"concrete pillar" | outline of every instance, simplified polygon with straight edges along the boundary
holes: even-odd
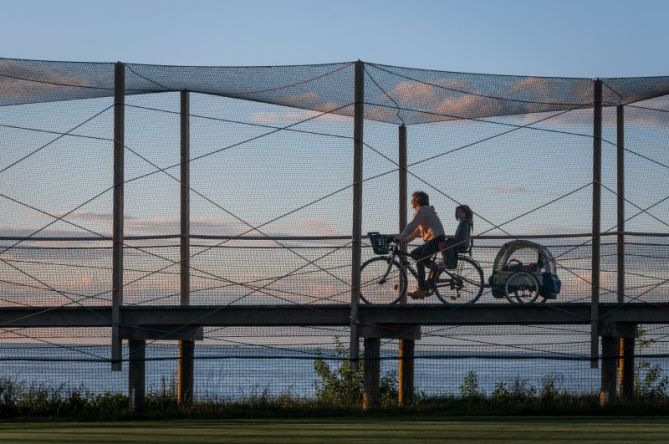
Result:
[[[146,340],[142,339],[129,339],[129,380],[128,387],[129,407],[132,412],[140,412],[144,409],[145,391],[145,374],[146,352]]]
[[[364,340],[364,375],[363,410],[374,409],[380,407],[380,395],[379,391],[380,383],[380,338],[376,337],[366,337]]]
[[[400,339],[400,362],[398,376],[398,404],[401,406],[408,406],[412,404],[414,399],[414,364],[415,340],[411,339]]]
[[[618,360],[618,355],[617,338],[612,336],[601,336],[602,352],[601,378],[600,399],[600,405],[603,406],[615,399],[616,395],[616,368]]]
[[[179,352],[178,381],[177,395],[178,403],[183,405],[192,403],[193,399],[194,383],[194,355],[195,341],[189,340],[179,340]]]
[[[618,372],[619,392],[621,397],[628,400],[634,397],[635,358],[635,337],[621,337],[618,342],[619,348]]]

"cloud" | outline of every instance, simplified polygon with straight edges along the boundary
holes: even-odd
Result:
[[[338,109],[342,106],[335,102],[329,102],[313,106],[314,111],[310,110],[288,110],[281,112],[257,112],[251,114],[251,121],[258,123],[268,124],[275,123],[294,123],[313,118],[317,121],[336,121],[334,122],[348,121],[349,119],[341,114],[352,115],[352,106],[350,112],[347,112],[348,108]],[[331,113],[336,109],[338,114]]]
[[[448,97],[443,99],[429,110],[430,112],[453,118],[471,118],[479,116],[491,116],[509,114],[523,114],[529,112],[528,104],[510,101],[505,101],[474,95],[463,95],[456,97]]]
[[[287,96],[282,99],[282,101],[292,106],[308,107],[313,106],[319,103],[321,100],[321,96],[314,91],[309,91],[304,93],[293,95]]]
[[[503,187],[495,189],[497,192],[503,194],[513,194],[524,193],[529,192],[529,190],[520,186],[511,185]]]
[[[553,100],[563,94],[555,81],[551,81],[550,79],[529,76],[531,77],[525,77],[512,84],[508,91],[510,94],[521,94],[524,100],[530,100],[546,102],[561,102],[558,100]]]
[[[441,101],[445,95],[453,96],[463,94],[459,91],[467,92],[473,88],[472,82],[454,79],[442,79],[427,83],[414,81],[404,81],[399,83],[394,86],[390,95],[396,100],[408,103],[416,103],[426,105],[433,105]]]
[[[366,106],[364,112],[364,118],[378,121],[389,122],[394,122],[398,120],[398,110],[395,108],[388,107],[370,106]]]
[[[31,101],[53,100],[74,92],[79,96],[82,92],[87,91],[84,95],[91,95],[90,88],[101,88],[107,90],[103,95],[108,95],[114,90],[110,82],[113,77],[103,78],[95,74],[88,74],[84,72],[69,72],[65,70],[71,64],[62,64],[62,69],[57,69],[53,64],[47,65],[26,61],[0,60],[0,96],[2,102],[15,103],[22,103],[26,100]],[[99,90],[94,96],[101,95]]]
[[[392,91],[392,97],[404,102],[413,102],[428,103],[433,101],[436,95],[436,88],[429,84],[412,81],[405,81],[397,84]]]
[[[158,235],[163,234],[179,234],[181,229],[181,223],[180,218],[155,217],[143,219],[135,218],[125,222],[125,229],[127,234],[131,233],[152,234]],[[240,228],[246,227],[242,223],[237,221],[214,218],[207,216],[196,216],[191,218],[190,225],[190,230],[192,234],[215,235],[220,235],[229,234],[232,232],[238,232]]]

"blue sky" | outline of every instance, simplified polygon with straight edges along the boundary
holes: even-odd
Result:
[[[669,3],[656,1],[468,1],[357,1],[319,2],[309,1],[182,2],[168,1],[27,1],[3,3],[2,57],[84,61],[115,61],[183,65],[272,65],[332,62],[360,59],[381,63],[443,70],[551,76],[595,77],[669,75],[669,34],[664,32]],[[585,136],[566,137],[548,132],[524,132],[478,145],[454,156],[414,168],[415,173],[445,192],[468,203],[497,224],[591,181],[590,110],[560,124]],[[256,225],[351,183],[351,139],[299,138],[286,132],[192,164],[192,187]],[[110,142],[85,142],[67,137],[0,178],[0,184],[21,199],[59,215],[110,185]],[[168,178],[157,175],[126,187],[126,230],[133,234],[178,232],[178,186]],[[126,144],[163,166],[178,163],[177,123],[161,114],[133,109],[128,115]],[[0,109],[0,121],[64,131],[110,105],[111,99]],[[350,195],[348,191],[268,227],[268,232],[298,234],[349,234]],[[515,234],[539,232],[588,232],[591,189],[585,191],[507,227]],[[456,127],[410,126],[411,160],[418,160],[502,130],[494,126],[469,123]],[[274,115],[280,125],[306,117],[290,110],[198,96],[193,99],[193,112],[261,123]],[[364,229],[389,230],[396,228],[396,176],[392,175],[366,183]],[[667,193],[666,169],[632,157],[628,164],[628,197],[647,207]],[[208,152],[265,130],[194,120],[193,152]],[[193,200],[193,231],[239,234],[247,228],[195,196]],[[629,146],[666,163],[666,126],[637,124],[628,129]],[[107,194],[70,219],[104,233],[110,233],[111,196]],[[0,137],[0,147],[13,148],[15,157],[53,138],[49,135],[6,130]],[[396,126],[368,123],[365,129],[366,143],[392,156],[396,151]],[[33,230],[49,222],[50,218],[5,202],[0,223],[16,229],[12,215],[21,218],[21,230]],[[177,96],[133,96],[128,103],[177,109]],[[325,119],[307,124],[309,128],[350,134],[350,123]],[[449,233],[455,230],[451,201],[432,194]],[[111,113],[80,130],[84,134],[110,136]],[[366,171],[371,175],[395,167],[367,150]],[[154,169],[127,154],[127,178]],[[612,194],[604,192],[604,229],[610,228],[615,212]],[[614,186],[613,149],[605,145],[605,183]],[[637,231],[667,230],[651,219],[637,218]],[[611,115],[604,130],[614,139]],[[665,218],[669,211],[666,203],[656,211]],[[410,190],[426,186],[411,179]],[[61,222],[53,231],[73,229]],[[477,221],[476,232],[489,227]],[[506,159],[507,168],[499,168],[499,159]],[[307,177],[305,186],[294,179]],[[444,173],[455,164],[455,173]]]
[[[4,0],[2,4],[3,25],[0,29],[1,55],[6,57],[86,61],[121,61],[168,64],[218,65],[265,65],[317,63],[360,59],[395,65],[458,71],[521,74],[594,77],[662,75],[669,73],[669,59],[666,55],[669,33],[665,33],[669,2],[657,0],[625,1],[621,0],[503,1],[381,1],[339,0],[335,2],[296,0],[270,1],[197,1],[120,0],[105,2],[76,0],[48,1],[24,0],[20,2]]]

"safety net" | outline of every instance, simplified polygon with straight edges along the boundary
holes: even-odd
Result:
[[[473,386],[490,395],[499,384],[537,390],[548,387],[572,393],[594,392],[600,388],[600,370],[591,368],[591,325],[588,317],[561,319],[567,303],[577,308],[592,301],[593,280],[593,186],[600,188],[599,301],[667,310],[669,274],[669,76],[592,79],[461,73],[399,67],[366,62],[348,62],[314,65],[241,67],[171,66],[123,63],[124,93],[123,307],[134,308],[183,305],[183,241],[188,238],[189,305],[210,310],[189,323],[205,327],[195,346],[195,399],[225,399],[287,394],[300,398],[328,397],[328,377],[349,360],[350,309],[354,260],[354,170],[356,66],[362,66],[362,155],[361,234],[360,306],[387,305],[418,286],[411,269],[388,268],[388,261],[367,262],[378,256],[365,233],[398,234],[402,217],[412,220],[411,205],[400,215],[400,173],[406,164],[406,190],[426,192],[448,236],[456,232],[455,207],[466,203],[473,211],[473,247],[455,269],[476,289],[459,293],[456,279],[423,300],[407,300],[412,307],[440,307],[415,340],[415,387],[426,396],[457,394]],[[115,64],[0,59],[0,377],[3,383],[81,388],[94,392],[126,391],[131,347],[123,342],[123,373],[111,372],[110,308],[114,291],[114,216]],[[144,332],[147,391],[174,394],[177,385],[178,345],[172,337],[179,325],[125,325]],[[635,327],[638,390],[663,389],[669,358],[666,341],[669,325],[639,319]],[[555,308],[556,322],[459,322],[453,319],[480,287],[477,305],[500,309],[532,302]],[[533,249],[517,252],[512,263],[494,278],[494,259],[507,242],[528,238],[551,251],[560,290],[545,293],[541,259]],[[254,309],[301,309],[290,326],[287,312],[266,315],[264,324],[209,324],[235,306],[250,320]],[[601,81],[601,181],[593,177],[595,85]],[[380,345],[381,373],[391,380],[397,376],[398,339],[384,338]],[[67,307],[91,319],[88,325],[66,317],[50,326],[28,322]],[[184,233],[182,211],[182,165],[188,164],[189,228]],[[189,158],[181,157],[184,115],[188,117]],[[405,134],[407,158],[403,160],[399,146]],[[183,111],[184,93],[190,107]]]

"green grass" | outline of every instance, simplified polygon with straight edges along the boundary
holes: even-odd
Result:
[[[227,420],[200,420],[69,423],[0,423],[0,442],[25,443],[63,442],[78,443],[126,443],[131,442],[154,443],[284,443],[288,444],[317,443],[376,443],[389,444],[413,442],[496,443],[504,442],[549,443],[629,443],[633,442],[662,443],[669,441],[669,418],[556,418],[546,417],[524,418],[515,417],[497,418],[482,417],[453,420],[449,418],[386,418]]]

